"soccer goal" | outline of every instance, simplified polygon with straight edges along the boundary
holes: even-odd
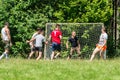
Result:
[[[104,24],[102,23],[46,23],[46,28],[45,35],[47,39],[52,31],[53,30],[54,30],[56,24],[59,24],[61,29],[63,38],[62,37],[61,48],[62,46],[61,51],[61,57],[67,57],[68,53],[69,55],[70,48],[69,50],[67,49],[66,48],[66,43],[68,39],[71,35],[71,32],[74,31],[76,32],[76,36],[78,37],[81,47],[81,53],[84,58],[89,58],[91,53],[92,53],[93,49],[95,48],[97,43],[98,43],[100,34],[101,34],[101,29],[103,25],[104,27]],[[48,45],[45,45],[44,51],[44,55],[45,57],[43,58],[50,58],[51,52],[52,52],[51,48],[51,44],[50,41]]]

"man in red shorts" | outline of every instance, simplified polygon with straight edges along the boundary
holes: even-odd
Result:
[[[62,32],[60,30],[60,25],[58,24],[56,24],[55,30],[52,31],[49,38],[50,39],[52,40],[52,49],[51,60],[53,60],[53,58],[57,58],[59,55],[61,51],[61,46]],[[55,51],[57,51],[57,54],[55,56]]]
[[[102,27],[101,32],[102,32],[100,36],[99,42],[96,46],[96,47],[91,56],[90,61],[92,61],[97,53],[100,52],[100,55],[103,60],[104,56],[103,58],[103,52],[106,51],[107,46],[106,45],[108,37],[107,32],[106,34],[105,29],[106,28]]]

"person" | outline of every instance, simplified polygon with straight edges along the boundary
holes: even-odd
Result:
[[[60,30],[60,25],[58,24],[56,24],[55,30],[52,31],[49,37],[49,40],[53,41],[52,42],[52,49],[51,60],[53,60],[53,59],[58,57],[60,54],[61,50],[61,46],[62,32]],[[57,51],[57,54],[55,56],[55,51]]]
[[[34,46],[36,41],[34,39],[34,41],[29,43],[31,50],[30,54],[35,52],[34,51],[35,46]],[[35,33],[33,34],[31,39],[32,39],[36,36],[38,35],[41,30],[40,28],[37,28]],[[38,53],[36,51],[36,56],[38,56]],[[28,40],[27,39],[27,41],[28,41]],[[29,60],[29,57],[28,58]]]
[[[100,52],[100,56],[103,60],[104,58],[103,54],[106,50],[107,46],[106,47],[108,37],[107,33],[105,31],[105,27],[102,27],[101,32],[101,33],[100,37],[99,42],[96,46],[96,47],[93,52],[91,56],[90,61],[92,61],[97,53]]]
[[[7,21],[1,31],[1,36],[2,40],[5,45],[4,49],[5,47],[5,50],[1,56],[0,57],[1,60],[5,55],[6,59],[8,59],[9,49],[12,45],[10,32],[9,27],[9,23]]]
[[[80,55],[80,44],[78,38],[76,37],[76,33],[77,32],[73,31],[71,36],[66,43],[66,47],[68,50],[69,45],[68,47],[68,43],[71,43],[71,46],[70,53],[67,59],[70,59],[74,51],[77,51],[79,57]]]
[[[37,36],[36,36],[32,39],[30,41],[26,41],[29,43],[35,41],[36,41],[34,46],[35,46],[34,50],[29,56],[29,60],[31,58],[35,51],[38,51],[39,55],[38,53],[38,56],[36,60],[39,60],[42,56],[42,45],[44,44],[42,44],[44,41],[47,45],[47,42],[45,42],[45,38],[43,35],[44,35],[44,31],[42,29],[41,32],[39,32]]]

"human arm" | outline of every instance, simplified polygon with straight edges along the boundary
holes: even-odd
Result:
[[[67,50],[69,48],[68,43],[69,45],[69,41],[67,39],[66,46]]]
[[[107,39],[105,39],[103,44],[102,47],[106,45],[107,41]]]
[[[61,41],[62,38],[62,35],[59,36]]]
[[[51,41],[51,34],[48,39],[48,41]]]
[[[9,29],[5,29],[6,32],[9,40],[11,43],[11,39],[10,30]]]
[[[108,36],[109,35],[105,34],[103,36],[104,41],[103,39],[103,43],[102,46],[105,46],[107,43]]]
[[[43,42],[45,43],[43,44],[48,44],[48,40],[46,40],[45,36],[42,41]]]
[[[80,50],[80,43],[81,42],[77,41],[78,47]]]
[[[61,31],[59,36],[61,41],[62,37],[62,32]]]
[[[10,42],[10,46],[12,46],[11,35],[10,34],[10,30],[9,29],[5,29],[7,35]]]
[[[106,47],[108,36],[108,35],[104,33],[102,36],[103,41],[102,42],[101,49],[104,47]]]
[[[25,42],[29,43],[34,41],[36,39],[34,38],[30,39],[32,40],[28,40]]]

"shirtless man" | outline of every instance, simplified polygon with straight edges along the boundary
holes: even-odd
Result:
[[[1,60],[5,55],[6,59],[8,59],[9,49],[12,45],[10,32],[9,27],[9,23],[7,21],[1,31],[1,36],[2,40],[5,45],[4,49],[5,47],[5,50],[1,56],[0,57]]]

